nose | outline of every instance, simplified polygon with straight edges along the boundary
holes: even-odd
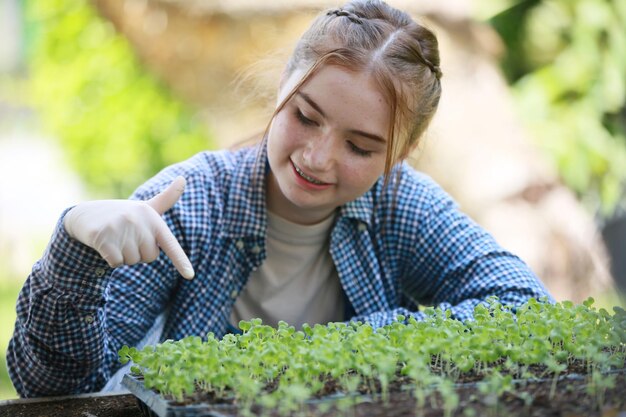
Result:
[[[303,158],[309,169],[310,169],[316,172],[325,172],[329,171],[335,162],[337,153],[336,144],[331,134],[327,134],[323,135],[315,136],[308,140],[303,153]]]

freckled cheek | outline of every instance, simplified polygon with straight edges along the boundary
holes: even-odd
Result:
[[[341,177],[346,181],[350,183],[352,186],[360,188],[366,187],[367,188],[371,186],[375,180],[372,175],[371,171],[372,169],[371,165],[367,164],[353,163],[348,163],[343,166]]]
[[[280,141],[282,146],[290,149],[298,146],[303,143],[306,137],[306,132],[303,128],[283,117],[277,119],[273,128],[273,133],[276,139]]]
[[[371,160],[363,160],[351,165],[348,168],[350,173],[349,174],[355,186],[366,189],[363,191],[369,190],[383,173],[384,164],[375,163]]]

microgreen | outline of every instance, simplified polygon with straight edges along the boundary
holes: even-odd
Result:
[[[263,324],[260,319],[239,322],[242,335],[227,334],[220,341],[211,332],[204,338],[192,336],[176,341],[168,341],[139,350],[125,346],[119,351],[120,362],[133,362],[133,372],[143,375],[145,386],[156,390],[166,397],[179,401],[199,390],[208,393],[217,400],[235,403],[245,415],[254,407],[276,410],[281,413],[298,412],[309,399],[332,396],[347,399],[335,403],[337,407],[353,407],[358,394],[378,395],[383,402],[388,402],[390,385],[402,383],[414,393],[418,414],[435,392],[441,397],[445,415],[451,415],[460,402],[454,388],[455,384],[468,379],[476,381],[485,401],[497,409],[498,400],[505,391],[515,395],[515,380],[522,378],[552,378],[551,396],[560,376],[570,367],[586,368],[590,396],[600,405],[604,393],[614,380],[606,373],[624,367],[626,355],[626,311],[616,307],[612,315],[603,309],[595,310],[592,298],[579,305],[569,302],[549,303],[532,299],[515,309],[500,304],[495,297],[475,307],[474,320],[463,322],[451,319],[449,312],[431,308],[424,309],[426,318],[420,321],[400,316],[392,324],[376,329],[365,323],[357,322],[310,326],[305,324],[300,331],[282,321],[274,328]]]

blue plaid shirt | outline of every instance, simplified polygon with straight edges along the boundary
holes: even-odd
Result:
[[[63,228],[61,217],[43,257],[36,263],[18,298],[15,330],[7,355],[10,376],[19,395],[29,397],[99,391],[119,366],[117,352],[124,344],[134,346],[144,337],[160,313],[168,311],[161,339],[175,339],[214,332],[219,338],[228,331],[231,308],[251,273],[265,259],[266,213],[264,185],[266,155],[253,147],[235,151],[206,152],[167,168],[139,188],[131,198],[146,200],[159,193],[179,174],[187,179],[186,190],[177,204],[163,216],[194,266],[197,276],[191,281],[184,280],[163,253],[155,262],[111,269],[95,251],[70,238]],[[389,323],[399,314],[421,318],[418,305],[435,305],[451,310],[452,317],[463,320],[471,318],[474,306],[489,295],[497,295],[502,303],[517,305],[532,297],[548,296],[546,289],[522,261],[499,246],[490,235],[458,210],[451,198],[430,179],[400,163],[401,179],[384,187],[382,178],[365,195],[339,208],[336,222],[332,230],[330,249],[349,307],[346,318],[366,321],[377,327]]]

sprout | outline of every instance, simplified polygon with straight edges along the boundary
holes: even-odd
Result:
[[[552,378],[550,396],[554,395],[559,376],[573,365],[585,365],[590,383],[588,390],[596,403],[602,405],[605,390],[611,387],[615,379],[606,375],[608,371],[624,368],[625,356],[626,311],[616,306],[613,316],[605,309],[595,309],[591,297],[579,306],[569,302],[552,304],[532,299],[516,309],[511,309],[493,298],[476,306],[473,321],[462,322],[452,319],[449,312],[432,308],[424,309],[425,319],[400,316],[389,325],[376,329],[366,323],[359,322],[304,325],[300,331],[283,321],[275,328],[263,324],[260,319],[239,322],[242,334],[227,334],[220,341],[210,332],[204,339],[194,335],[175,342],[171,340],[139,350],[124,345],[118,352],[120,363],[133,363],[132,372],[143,375],[145,386],[179,401],[199,390],[210,392],[217,402],[236,402],[243,415],[252,414],[252,407],[283,412],[301,411],[309,399],[324,396],[344,399],[334,403],[337,408],[352,406],[355,399],[344,398],[367,393],[388,402],[390,386],[400,381],[415,394],[417,415],[421,413],[427,398],[438,392],[442,396],[445,415],[451,415],[460,402],[453,385],[468,375],[483,380],[478,384],[486,402],[497,408],[500,396],[505,392],[515,393],[514,377]]]

